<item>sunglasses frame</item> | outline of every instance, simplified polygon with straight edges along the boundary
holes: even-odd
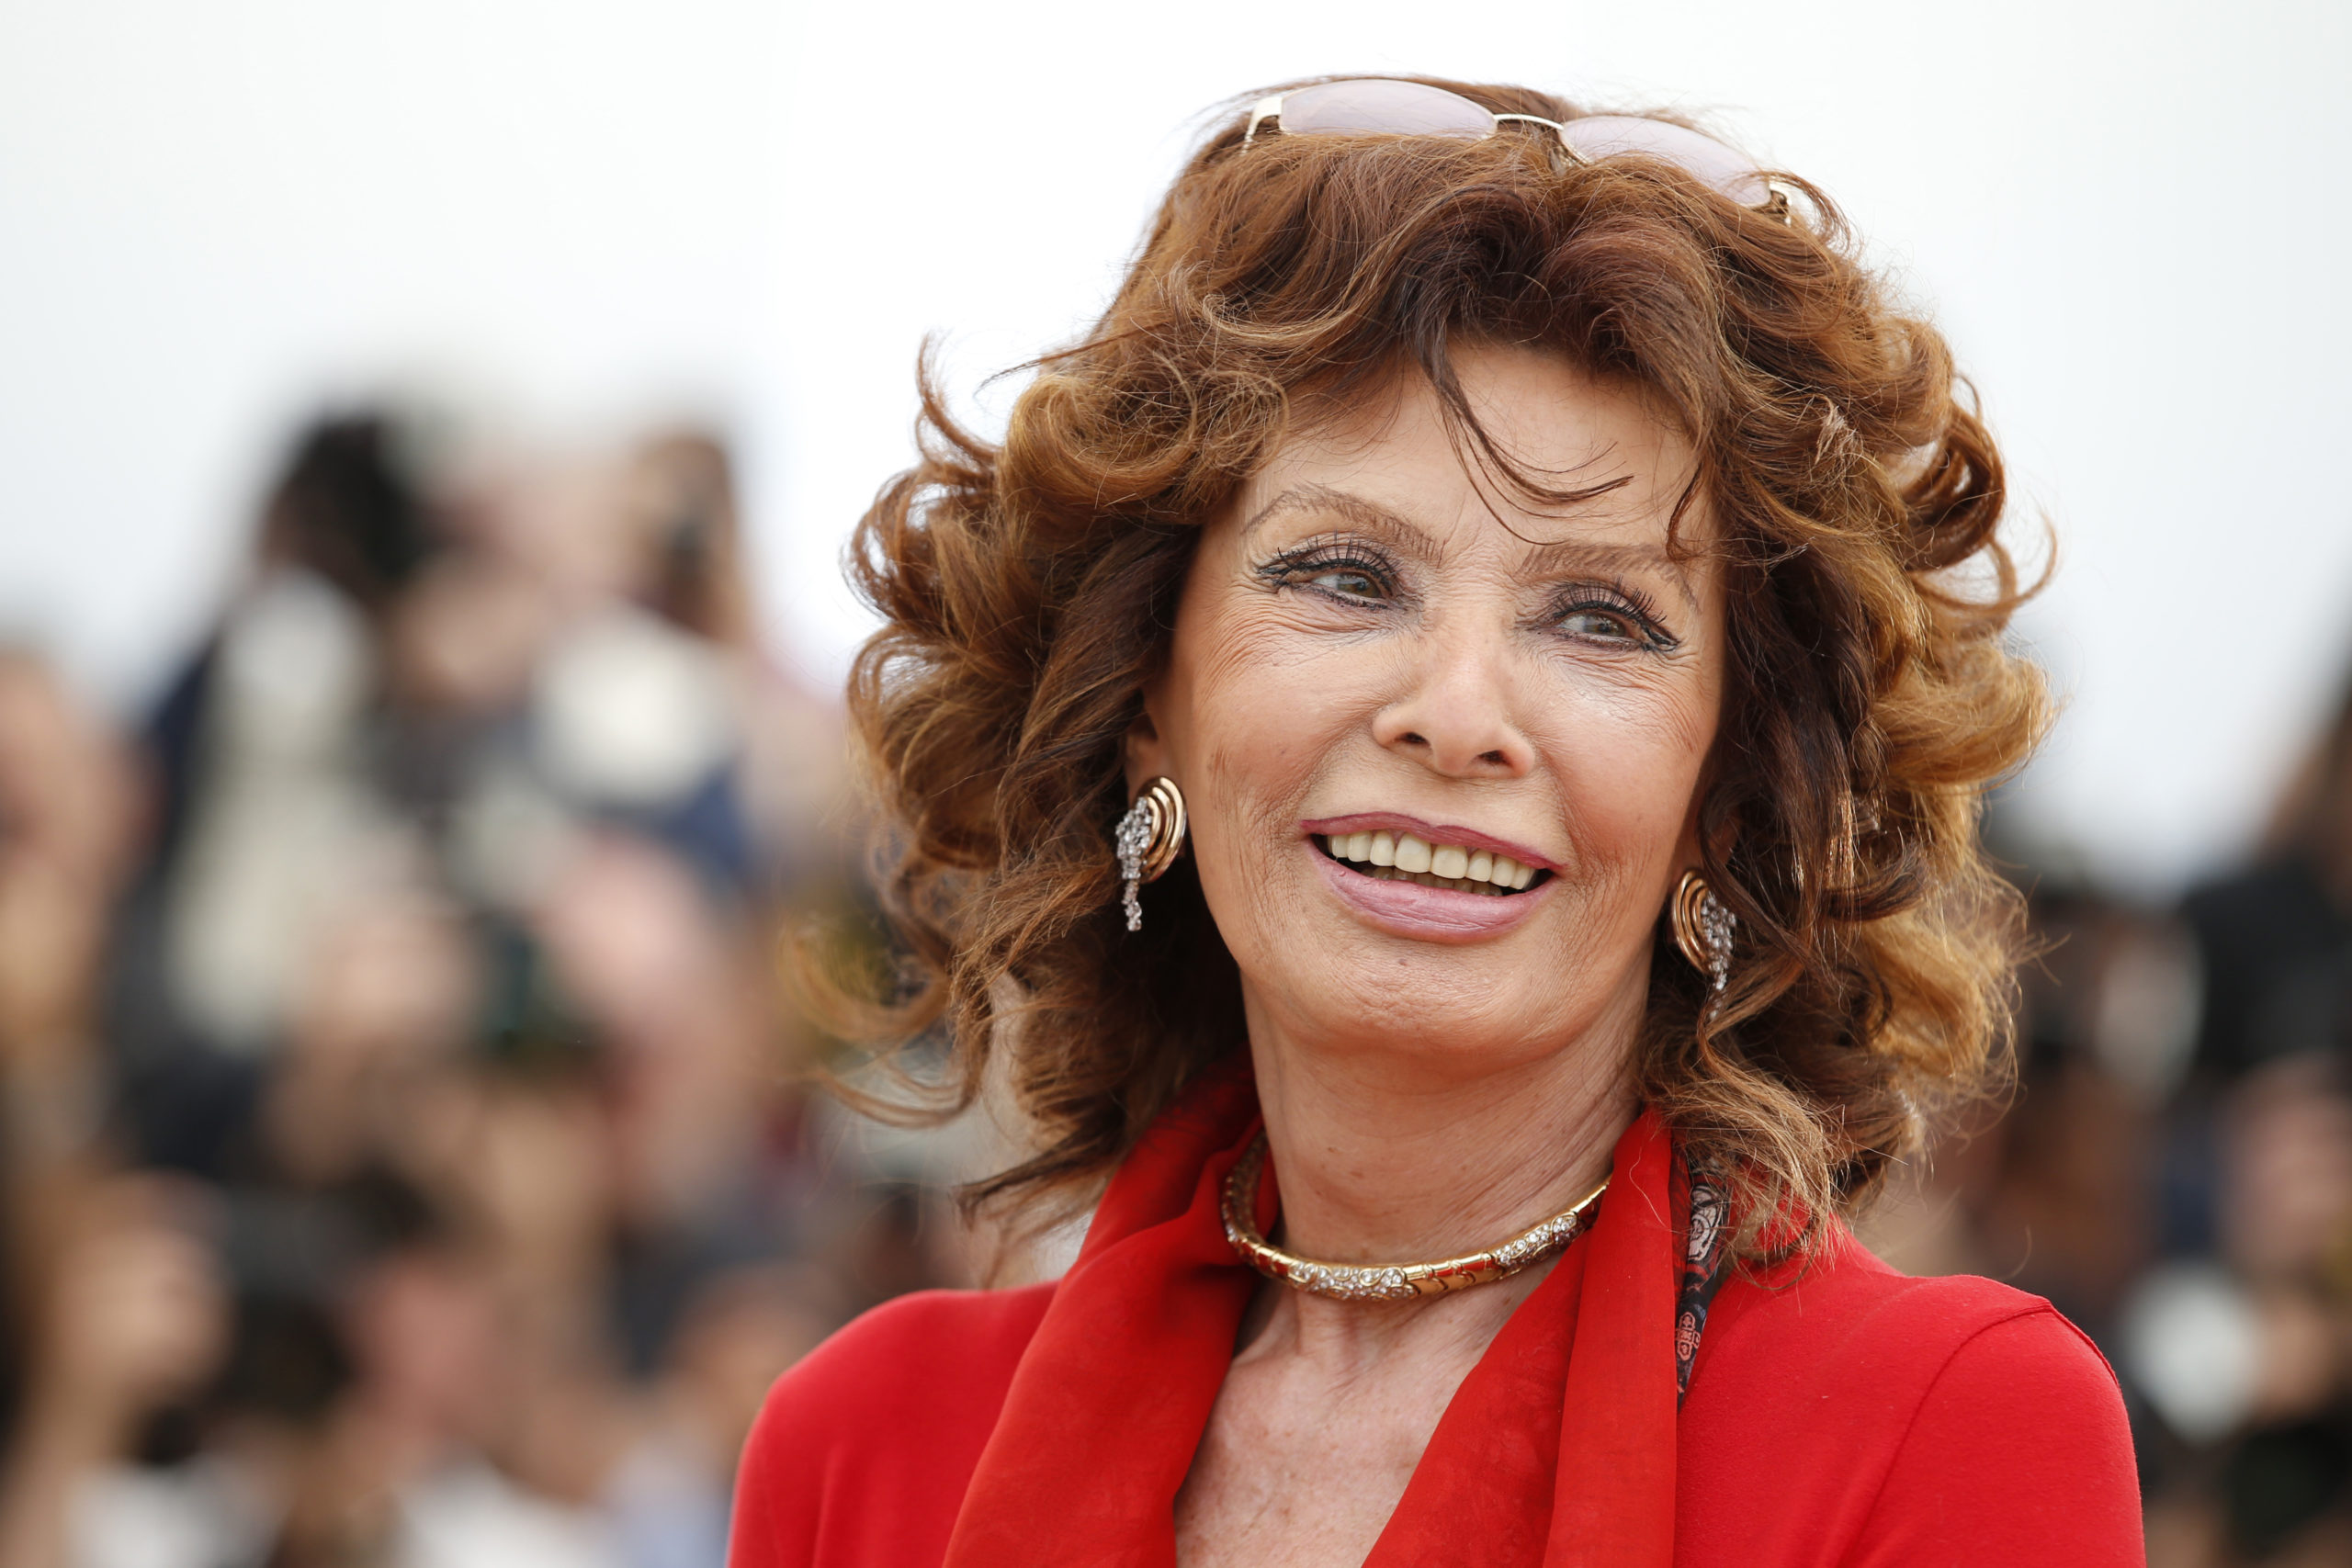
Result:
[[[1241,141],[1245,149],[1253,143],[1261,127],[1272,120],[1278,128],[1283,101],[1296,94],[1356,82],[1394,82],[1445,95],[1487,116],[1491,127],[1479,141],[1496,134],[1505,122],[1523,123],[1547,130],[1572,167],[1589,167],[1608,157],[1626,155],[1623,152],[1608,152],[1597,158],[1579,151],[1569,139],[1569,124],[1530,114],[1494,111],[1463,95],[1425,84],[1388,78],[1354,78],[1296,88],[1262,97],[1253,107]],[[1790,190],[1758,170],[1755,176],[1770,194],[1763,204],[1739,203],[1747,209],[1786,223],[1793,221]],[[1670,164],[1677,163],[1669,154],[1628,149],[1633,155],[1651,156]],[[1686,170],[1729,199],[1738,200],[1695,170]],[[1705,135],[1666,120],[1657,122],[1695,136]],[[1441,134],[1444,133],[1405,131],[1390,132],[1369,131],[1365,134]],[[1640,116],[1609,116],[1598,118],[1639,119]]]

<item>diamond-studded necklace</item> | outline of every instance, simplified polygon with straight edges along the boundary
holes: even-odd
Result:
[[[1405,1301],[1440,1295],[1505,1278],[1560,1252],[1591,1225],[1606,1179],[1569,1208],[1489,1249],[1436,1262],[1393,1265],[1356,1265],[1318,1261],[1293,1256],[1266,1243],[1252,1219],[1268,1145],[1261,1130],[1229,1174],[1223,1193],[1222,1213],[1227,1237],[1238,1255],[1262,1274],[1310,1293],[1342,1301]]]

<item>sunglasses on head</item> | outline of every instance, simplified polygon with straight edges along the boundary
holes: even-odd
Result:
[[[1786,221],[1789,197],[1745,156],[1713,138],[1668,122],[1630,116],[1595,115],[1561,122],[1524,114],[1494,112],[1463,95],[1425,84],[1394,79],[1351,79],[1320,84],[1266,97],[1254,106],[1244,137],[1245,148],[1270,123],[1285,135],[1413,135],[1479,140],[1494,135],[1506,121],[1529,124],[1552,133],[1571,164],[1583,166],[1623,154],[1653,158],[1679,167],[1740,205]]]

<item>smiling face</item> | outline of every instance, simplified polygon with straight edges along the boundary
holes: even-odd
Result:
[[[1253,1042],[1391,1053],[1446,1077],[1552,1057],[1580,1040],[1629,1047],[1645,1003],[1653,931],[1675,877],[1697,860],[1694,798],[1717,724],[1723,666],[1723,592],[1703,552],[1668,553],[1669,515],[1692,470],[1689,446],[1655,418],[1640,395],[1532,350],[1483,349],[1459,356],[1461,381],[1482,422],[1516,462],[1579,487],[1623,479],[1609,493],[1551,515],[1528,511],[1465,468],[1425,382],[1406,380],[1374,417],[1298,434],[1250,482],[1199,541],[1165,667],[1128,741],[1130,787],[1164,773],[1184,790],[1204,897],[1240,972]],[[1686,544],[1709,536],[1703,503],[1681,521]]]

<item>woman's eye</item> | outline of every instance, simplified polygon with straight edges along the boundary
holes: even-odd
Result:
[[[1317,571],[1306,579],[1309,584],[1329,592],[1354,598],[1377,598],[1383,595],[1383,585],[1372,573],[1357,569],[1334,567]]]
[[[1620,613],[1596,608],[1572,608],[1564,614],[1558,623],[1559,629],[1572,636],[1621,642],[1635,642],[1643,639]]]

